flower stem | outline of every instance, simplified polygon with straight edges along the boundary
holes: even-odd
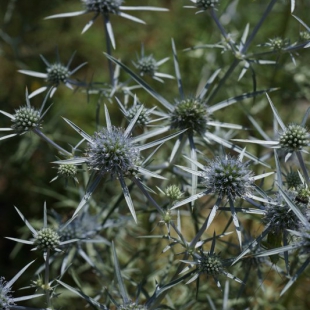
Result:
[[[46,136],[40,129],[36,127],[36,128],[33,129],[33,132],[48,143],[50,144],[57,149],[63,154],[71,157],[73,155],[61,147],[56,143]]]

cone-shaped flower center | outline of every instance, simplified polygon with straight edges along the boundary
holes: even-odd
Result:
[[[58,63],[56,63],[47,68],[48,80],[50,82],[57,85],[61,82],[66,83],[66,81],[70,75],[68,68]]]
[[[292,125],[289,125],[281,136],[279,141],[281,147],[286,149],[290,151],[297,151],[302,149],[303,147],[308,146],[309,142],[308,137],[308,133],[307,129],[299,125],[294,124],[290,124]]]
[[[125,136],[122,130],[113,126],[110,131],[105,128],[95,134],[92,138],[92,143],[88,143],[88,147],[87,151],[88,159],[87,163],[91,169],[99,170],[105,173],[107,172],[111,173],[112,177],[117,177],[120,173],[124,175],[134,169],[137,162],[139,162],[140,156],[139,148],[134,147],[130,138]]]
[[[174,110],[170,116],[170,120],[171,128],[176,129],[182,129],[180,130],[186,129],[191,131],[195,131],[202,135],[204,134],[207,129],[207,123],[209,119],[209,116],[207,111],[207,107],[204,102],[199,99],[193,98],[187,98],[177,103]]]
[[[247,168],[248,164],[242,162],[229,156],[223,157],[216,157],[209,165],[203,173],[202,171],[202,176],[205,180],[205,184],[207,189],[211,189],[213,193],[217,194],[221,197],[227,196],[233,199],[237,197],[241,197],[251,192],[253,185],[252,172]]]
[[[40,112],[31,107],[25,106],[27,107],[22,107],[17,110],[12,121],[14,123],[12,126],[13,129],[20,134],[31,130],[36,127],[40,126]]]
[[[99,13],[105,13],[118,14],[119,12],[119,8],[124,1],[122,0],[82,0],[83,3],[87,11],[91,11]]]
[[[223,268],[222,260],[221,259],[218,254],[212,253],[214,254],[207,253],[209,254],[203,254],[201,258],[199,260],[198,268],[200,273],[205,273],[208,275],[217,275],[221,273]]]
[[[60,240],[60,237],[57,232],[50,228],[42,228],[38,233],[36,237],[35,243],[38,247],[38,248],[46,250],[47,248],[52,249],[56,248],[59,244]]]

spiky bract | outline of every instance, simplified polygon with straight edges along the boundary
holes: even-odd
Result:
[[[172,129],[179,129],[184,130],[186,129],[192,132],[195,131],[202,135],[205,133],[208,127],[207,123],[209,119],[209,114],[207,110],[207,107],[203,101],[197,98],[186,98],[176,103],[175,109],[171,112],[170,117],[170,125]]]
[[[98,170],[104,173],[110,173],[112,177],[116,177],[120,174],[124,175],[135,170],[136,165],[140,159],[140,153],[138,148],[134,146],[130,137],[125,136],[123,131],[120,128],[112,127],[109,130],[105,128],[98,132],[96,132],[92,138],[92,142],[88,142],[87,155],[87,163],[90,169]]]
[[[281,147],[288,150],[289,151],[296,151],[300,150],[304,147],[309,145],[308,135],[309,136],[307,129],[305,127],[295,124],[290,124],[286,129],[281,135],[279,141]]]
[[[3,277],[0,277],[0,309],[3,310],[10,310],[12,306],[16,305],[15,304],[11,294],[12,292],[10,287],[6,287],[5,285],[5,281]]]
[[[45,227],[38,231],[36,238],[35,243],[39,249],[47,250],[48,249],[54,249],[59,245],[60,241],[60,237],[57,232],[50,228]]]
[[[228,155],[224,157],[218,155],[206,168],[201,174],[204,179],[204,185],[215,194],[219,195],[220,198],[226,196],[234,200],[237,197],[242,197],[246,195],[251,193],[254,186],[253,183],[253,175],[252,171],[248,169],[248,163],[243,163],[238,159]]]
[[[118,14],[120,10],[119,8],[124,1],[125,0],[82,0],[82,2],[88,12],[92,12],[108,14],[109,13],[114,14]]]
[[[29,131],[36,127],[40,127],[40,111],[37,110],[32,107],[26,106],[18,109],[15,113],[14,118],[12,118],[13,126],[12,124],[12,129],[13,129],[19,134],[21,134]]]

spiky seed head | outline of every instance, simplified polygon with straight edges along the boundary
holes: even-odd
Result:
[[[77,167],[75,165],[71,164],[63,164],[59,165],[57,173],[58,175],[63,176],[67,178],[74,178],[76,175],[77,171]]]
[[[149,114],[149,110],[147,108],[143,108],[136,122],[136,125],[143,126],[145,126],[150,120]],[[128,114],[127,117],[130,122],[133,118],[134,118],[141,107],[141,104],[137,104],[133,106],[128,110]]]
[[[92,138],[92,143],[88,142],[88,147],[86,151],[87,155],[87,163],[90,169],[98,170],[104,173],[110,173],[112,177],[116,177],[120,174],[125,175],[133,172],[136,170],[136,166],[140,163],[140,153],[138,148],[134,146],[130,137],[126,137],[122,129],[114,127],[112,127],[110,131],[105,128],[98,132],[96,132]]]
[[[16,305],[15,304],[11,294],[12,292],[11,287],[5,287],[6,283],[4,277],[0,277],[0,309],[3,310],[10,310],[12,306]]]
[[[204,10],[208,10],[207,9],[215,7],[217,4],[218,6],[219,0],[197,0],[196,3],[196,7]]]
[[[202,273],[213,276],[222,273],[223,268],[223,264],[222,260],[218,254],[212,253],[203,253],[203,255],[199,258],[197,266],[199,273]]]
[[[201,174],[204,180],[203,183],[211,192],[220,196],[218,197],[222,197],[226,196],[234,199],[237,197],[242,197],[247,195],[251,193],[254,187],[253,182],[253,172],[250,170],[248,168],[249,163],[243,163],[237,158],[232,157],[228,155],[224,157],[218,156],[212,161],[210,163]]]
[[[183,130],[186,129],[192,132],[194,131],[202,135],[205,133],[208,127],[207,122],[209,121],[210,117],[209,113],[208,113],[206,104],[201,100],[197,98],[187,98],[176,103],[175,109],[171,112],[170,117],[170,125],[172,129],[179,129]]]
[[[66,83],[66,82],[70,75],[70,73],[67,67],[59,63],[54,63],[56,64],[53,64],[47,68],[47,75],[48,75],[47,79],[50,83],[58,85],[61,82]]]
[[[79,225],[77,225],[73,222],[70,223],[70,224],[65,227],[65,228],[58,231],[58,233],[60,237],[60,241],[62,242],[74,239],[82,239],[83,230],[82,229]]]
[[[299,187],[302,183],[302,182],[299,175],[297,171],[290,171],[286,176],[286,184],[288,189],[295,189]]]
[[[92,12],[108,14],[108,13],[115,14],[119,14],[120,10],[119,8],[125,0],[82,0],[82,2],[85,8],[88,12]]]
[[[140,75],[143,76],[145,75],[154,76],[154,75],[158,68],[157,62],[156,61],[152,55],[148,55],[150,56],[145,56],[139,59],[137,64],[135,64],[135,65],[140,72]]]
[[[165,195],[172,201],[174,201],[178,200],[182,198],[183,194],[178,186],[174,185],[170,185],[172,186],[168,186],[164,191]]]
[[[287,150],[292,152],[300,150],[304,147],[309,145],[308,135],[309,136],[307,129],[305,127],[295,124],[290,124],[286,129],[280,136],[279,141],[281,148],[287,149]]]
[[[13,123],[11,127],[19,134],[21,134],[29,131],[37,127],[39,127],[41,122],[40,117],[40,111],[37,110],[32,107],[24,106],[26,107],[22,107],[15,111],[15,114],[13,119],[12,120]]]
[[[285,230],[289,229],[294,230],[298,228],[300,224],[299,220],[295,213],[294,213],[286,202],[280,197],[275,200],[276,204],[270,204],[266,206],[265,214],[262,220],[265,225],[270,224],[270,232],[276,234],[281,233]],[[290,197],[293,202],[296,196],[296,192],[291,191],[287,191],[286,194]],[[296,206],[300,208],[300,209],[304,214],[304,207],[297,204]]]
[[[135,303],[131,303],[126,305],[121,305],[116,309],[121,310],[147,310],[147,307],[142,305],[139,305]]]
[[[60,237],[58,233],[52,229],[50,228],[42,228],[42,229],[38,231],[37,235],[35,237],[35,245],[40,249],[46,250],[49,249],[54,249],[59,245],[60,241]]]

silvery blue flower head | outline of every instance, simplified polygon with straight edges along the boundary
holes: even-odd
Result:
[[[24,272],[34,261],[32,261],[23,268],[8,282],[5,281],[4,277],[0,277],[0,309],[3,310],[9,310],[13,309],[16,304],[15,302],[20,301],[27,300],[38,297],[42,296],[44,294],[37,294],[25,296],[14,298],[12,294],[13,293],[12,288],[12,286],[16,281]],[[18,308],[17,306],[16,309]]]
[[[202,183],[208,190],[222,198],[227,197],[234,199],[238,197],[243,197],[248,195],[252,193],[254,185],[253,183],[254,179],[253,180],[254,175],[252,171],[248,168],[250,162],[242,163],[240,160],[229,155],[227,155],[224,157],[218,156],[209,163],[204,170],[201,175],[203,179]]]
[[[144,45],[142,43],[141,48],[141,54],[139,57],[137,54],[137,61],[133,63],[135,67],[139,70],[139,74],[142,76],[148,75],[157,80],[163,83],[162,77],[163,78],[175,79],[172,75],[167,74],[158,72],[158,67],[163,64],[170,59],[167,57],[159,61],[155,61],[157,60],[152,56],[154,55],[145,55],[144,49]]]
[[[141,151],[163,143],[168,140],[178,135],[179,133],[173,134],[158,140],[142,145],[137,144],[140,137],[131,137],[131,133],[143,109],[142,105],[135,116],[128,125],[126,129],[116,127],[112,125],[107,107],[105,106],[106,127],[96,132],[91,136],[70,121],[65,119],[65,121],[87,141],[87,145],[84,157],[75,157],[71,159],[54,162],[58,164],[72,164],[79,165],[85,162],[92,173],[85,195],[74,213],[74,218],[86,203],[100,182],[104,175],[108,175],[113,179],[118,179],[122,187],[125,198],[129,208],[136,221],[136,217],[133,205],[125,180],[126,176],[130,178],[134,181],[140,183],[138,176],[140,173],[144,175],[160,178],[165,178],[143,168],[144,162],[140,154]]]
[[[51,89],[50,96],[52,97],[55,92],[57,88],[60,84],[65,84],[68,88],[73,89],[72,84],[77,84],[77,82],[69,78],[76,72],[88,63],[85,62],[72,70],[69,69],[74,57],[75,52],[71,57],[67,64],[68,65],[63,65],[60,60],[58,50],[56,51],[57,57],[57,61],[53,63],[48,62],[41,54],[40,56],[46,66],[46,73],[44,73],[28,70],[18,70],[20,73],[36,77],[45,79],[48,84],[51,85]],[[33,97],[38,94],[45,91],[48,87],[47,85],[36,90],[28,96],[29,98]]]
[[[53,15],[46,18],[47,19],[66,17],[72,17],[82,15],[89,13],[93,13],[93,18],[86,24],[82,31],[82,33],[86,32],[92,25],[97,18],[102,14],[104,21],[105,25],[111,44],[115,49],[115,41],[111,23],[110,24],[109,16],[110,14],[117,15],[136,22],[144,24],[145,22],[138,18],[123,12],[124,11],[131,11],[135,10],[140,11],[169,11],[164,8],[153,7],[149,6],[129,6],[129,7],[121,5],[126,1],[122,0],[81,0],[83,8],[84,10],[70,13],[65,13]]]
[[[44,115],[47,113],[48,109],[43,112],[48,96],[49,92],[45,97],[45,98],[39,110],[31,106],[29,98],[27,88],[26,90],[26,106],[21,107],[15,111],[15,114],[11,114],[0,110],[0,114],[1,113],[10,118],[13,124],[8,128],[0,128],[0,131],[11,131],[15,132],[0,138],[0,140],[6,139],[17,135],[21,135],[26,133],[30,131],[37,131],[41,127],[43,120]]]
[[[195,6],[185,6],[183,7],[190,8],[197,8],[201,10],[196,13],[200,13],[212,8],[214,8],[219,4],[219,0],[190,0],[191,2],[195,4]]]
[[[211,211],[206,224],[206,229],[209,227],[215,217],[220,205],[224,199],[228,199],[229,206],[240,244],[242,246],[241,234],[239,222],[235,208],[235,199],[240,198],[252,203],[252,199],[262,200],[262,199],[253,195],[255,186],[254,182],[257,180],[273,174],[273,172],[263,174],[255,176],[253,172],[249,168],[249,161],[244,163],[242,162],[245,152],[245,148],[242,153],[237,157],[226,155],[217,156],[205,166],[198,162],[188,159],[196,166],[202,170],[199,171],[180,166],[179,167],[186,171],[201,177],[201,181],[200,184],[206,189],[198,194],[195,194],[174,205],[172,209],[177,208],[183,205],[194,201],[206,195],[214,194],[218,197]],[[266,199],[265,202],[269,202]]]
[[[61,252],[60,247],[65,244],[71,243],[77,240],[71,240],[61,241],[59,235],[57,231],[47,226],[47,219],[46,202],[44,205],[44,218],[43,222],[44,222],[42,229],[37,230],[32,226],[21,212],[15,207],[17,212],[28,228],[32,232],[33,238],[30,240],[26,240],[15,238],[8,237],[6,238],[17,242],[36,246],[31,250],[43,250],[45,256],[46,252],[51,250]]]

